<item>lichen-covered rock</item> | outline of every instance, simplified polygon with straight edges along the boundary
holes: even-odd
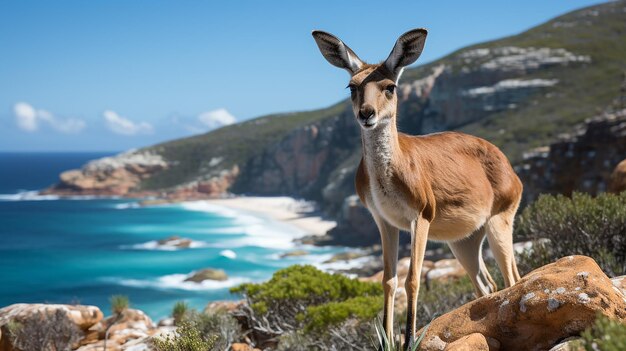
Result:
[[[569,256],[531,272],[511,287],[473,301],[434,320],[427,331],[423,343],[422,350],[443,350],[450,343],[476,332],[501,343],[501,350],[546,350],[565,338],[578,335],[594,322],[598,313],[617,320],[626,321],[626,298],[591,258],[583,256]]]

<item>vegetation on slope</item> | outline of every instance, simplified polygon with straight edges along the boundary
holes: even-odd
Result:
[[[499,111],[485,112],[482,118],[467,124],[449,127],[485,138],[500,146],[513,162],[520,160],[522,153],[530,148],[547,144],[561,133],[570,131],[573,126],[592,116],[609,104],[619,90],[623,72],[626,68],[626,28],[623,24],[626,20],[625,1],[617,1],[594,6],[569,13],[517,35],[464,48],[429,64],[406,70],[401,82],[408,82],[423,78],[432,72],[433,67],[443,64],[454,72],[460,72],[466,63],[460,55],[474,49],[504,47],[562,48],[576,55],[590,56],[591,63],[550,67],[523,75],[523,79],[541,78],[558,80],[557,84],[532,94],[514,108]],[[220,170],[229,169],[235,164],[242,166],[248,160],[282,139],[293,129],[340,115],[345,110],[347,102],[343,101],[326,109],[312,111],[266,116],[227,127],[205,134],[172,141],[149,148],[158,152],[175,165],[142,183],[144,189],[163,189],[215,175]],[[401,109],[401,130],[411,133],[419,133],[417,126],[427,104],[412,102]],[[353,151],[358,152],[358,144]]]
[[[161,154],[167,161],[175,162],[175,166],[157,174],[146,181],[141,185],[146,189],[164,189],[192,181],[209,172],[211,167],[209,165],[212,159],[220,159],[219,168],[226,169],[236,165],[240,165],[270,145],[279,141],[289,132],[297,128],[317,121],[336,116],[346,109],[346,102],[340,102],[326,109],[303,112],[289,113],[265,116],[226,127],[201,135],[171,141],[148,148]]]

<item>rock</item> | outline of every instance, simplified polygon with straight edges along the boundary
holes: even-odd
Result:
[[[523,201],[530,204],[541,194],[545,193],[570,195],[574,191],[589,193],[595,195],[606,191],[617,192],[626,189],[626,163],[623,159],[626,154],[626,109],[612,113],[596,116],[576,127],[578,131],[572,135],[566,136],[546,147],[526,153],[523,161],[515,167],[516,171],[524,185]]]
[[[171,327],[169,326],[174,326],[174,318],[170,318],[165,318],[159,321],[157,325],[157,326],[161,327],[166,326]]]
[[[192,240],[187,238],[182,238],[179,236],[175,235],[164,239],[158,240],[157,243],[160,246],[164,246],[180,248],[188,248],[192,245]]]
[[[103,315],[99,308],[95,306],[79,305],[42,304],[14,304],[0,309],[0,327],[11,321],[19,322],[35,314],[40,313],[47,315],[53,315],[58,309],[65,311],[69,319],[77,325],[83,331],[88,329],[102,320]]]
[[[205,280],[226,281],[228,278],[226,274],[223,270],[219,269],[215,269],[207,268],[208,269],[203,269],[195,272],[190,275],[185,281],[190,282],[200,283]]]
[[[494,351],[498,349],[490,349],[489,345],[485,336],[479,333],[474,333],[463,337],[447,345],[444,350],[447,351]]]
[[[225,312],[229,313],[234,311],[246,303],[243,299],[238,301],[217,301],[209,302],[205,308],[204,313],[208,314],[221,313]]]
[[[462,265],[455,259],[444,259],[436,262],[432,268],[426,273],[426,279],[430,280],[434,280],[445,281],[451,279],[457,279],[462,277],[466,275],[466,272]]]
[[[145,339],[161,331],[171,327],[163,327],[157,328],[153,322],[143,311],[135,309],[126,309],[119,318],[112,316],[108,317],[92,327],[81,342],[81,345],[86,346],[82,351],[97,350],[97,345],[100,345],[100,351],[102,348],[102,340],[104,340],[107,329],[109,330],[109,338],[107,342],[107,350],[111,343],[111,348],[115,349],[116,345],[125,350],[125,344],[132,340],[141,339]]]
[[[583,339],[579,337],[573,337],[565,340],[556,345],[549,350],[550,351],[585,351],[585,348],[580,346],[580,341]]]
[[[622,275],[624,276],[620,276],[612,278],[611,279],[612,283],[616,289],[620,290],[625,297],[626,295],[626,275]]]
[[[622,191],[626,190],[626,158],[617,165],[611,174],[609,181],[608,190],[609,192],[618,193],[622,192]]]
[[[309,254],[309,252],[304,250],[294,250],[280,255],[281,258],[294,257],[304,256]]]
[[[343,253],[339,253],[335,254],[329,259],[323,262],[325,264],[338,262],[343,261],[348,261],[362,257],[366,255],[366,254],[358,252],[341,252]]]
[[[260,351],[260,349],[256,348],[254,348],[251,346],[245,343],[233,343],[230,350],[233,351]]]
[[[473,301],[434,320],[425,334],[423,350],[442,350],[441,345],[445,346],[463,337],[477,333],[500,342],[502,350],[546,350],[565,338],[578,335],[594,322],[598,313],[626,323],[626,299],[619,289],[614,286],[611,281],[591,258],[583,256],[569,256],[531,272],[511,287]]]
[[[159,155],[153,152],[143,151],[130,151],[111,157],[107,157],[91,161],[79,170],[71,170],[64,172],[60,175],[60,182],[53,187],[43,192],[47,194],[76,195],[96,195],[115,196],[127,195],[138,188],[141,181],[149,178],[154,174],[168,168],[168,163]]]

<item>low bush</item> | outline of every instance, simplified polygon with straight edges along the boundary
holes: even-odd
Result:
[[[111,310],[114,315],[119,315],[121,314],[130,307],[130,303],[128,297],[124,295],[114,295],[110,297]]]
[[[587,351],[621,351],[626,350],[626,325],[619,322],[600,315],[596,320],[593,326],[582,333],[582,344]]]
[[[382,296],[363,296],[352,298],[339,302],[331,302],[316,306],[312,306],[307,308],[305,331],[322,331],[329,328],[334,327],[352,317],[361,320],[374,320],[380,311],[382,306],[383,301]]]
[[[206,351],[219,350],[215,348],[215,344],[218,337],[216,336],[205,337],[194,322],[184,321],[178,326],[175,334],[169,334],[164,337],[155,337],[151,339],[151,343],[157,351]]]
[[[174,304],[174,306],[172,310],[172,317],[174,320],[174,325],[178,325],[185,317],[189,311],[189,307],[187,303],[183,301],[179,301]]]
[[[76,324],[70,320],[65,311],[57,309],[54,314],[50,315],[39,313],[34,314],[18,323],[16,322],[9,323],[9,336],[12,340],[13,345],[18,349],[22,350],[67,351],[71,350],[76,343],[82,338],[83,334]]]
[[[200,312],[193,310],[188,310],[182,321],[190,323],[195,329],[199,331],[202,338],[208,340],[214,337],[214,348],[217,350],[225,350],[229,349],[232,343],[238,341],[241,335],[241,328],[237,321],[226,311],[218,311],[211,313]]]
[[[521,255],[519,262],[520,270],[526,272],[554,261],[565,256],[578,254],[593,257],[603,270],[610,276],[620,275],[626,273],[626,192],[618,194],[604,194],[594,197],[587,194],[575,193],[570,197],[559,195],[542,195],[532,204],[526,208],[518,219],[516,234],[519,239],[531,240],[535,243],[532,248]]]
[[[269,281],[257,284],[253,283],[247,284],[231,289],[231,292],[244,294],[254,313],[278,329],[287,330],[299,329],[305,327],[308,316],[309,308],[331,302],[338,303],[357,297],[367,297],[382,296],[382,286],[378,284],[363,282],[342,275],[325,273],[312,266],[294,265],[276,272]],[[323,310],[316,310],[316,314],[319,319]],[[381,299],[377,306],[382,307]],[[335,322],[341,321],[335,318]],[[352,308],[357,306],[352,304]]]

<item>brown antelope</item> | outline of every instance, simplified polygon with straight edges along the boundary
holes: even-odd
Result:
[[[356,176],[356,190],[362,202],[372,214],[380,232],[383,250],[384,327],[389,340],[393,340],[393,310],[397,281],[396,267],[397,263],[399,229],[411,233],[411,256],[409,270],[405,285],[408,303],[405,348],[412,347],[416,330],[415,317],[421,272],[427,240],[446,241],[469,275],[479,297],[496,291],[496,285],[487,270],[482,258],[481,247],[486,236],[508,288],[520,279],[514,257],[512,242],[513,221],[521,198],[522,185],[504,154],[494,145],[480,138],[456,132],[445,132],[419,136],[411,136],[398,132],[396,125],[397,101],[396,87],[404,67],[415,62],[422,52],[427,34],[426,29],[414,29],[400,36],[387,59],[379,64],[367,64],[337,37],[322,31],[313,31],[313,36],[323,56],[333,65],[347,70],[351,76],[349,84],[353,111],[361,127],[362,157]]]

